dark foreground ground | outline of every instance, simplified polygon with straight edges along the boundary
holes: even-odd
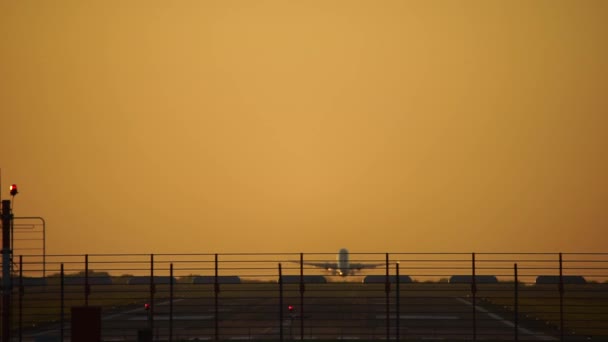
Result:
[[[558,307],[553,291],[534,293],[531,288],[520,291],[518,320],[514,314],[513,298],[512,285],[480,286],[474,307],[469,285],[455,284],[401,284],[398,295],[394,284],[390,289],[387,308],[386,287],[382,284],[359,284],[347,283],[307,284],[302,299],[299,285],[286,285],[281,299],[278,284],[223,284],[216,299],[212,285],[176,285],[172,298],[166,286],[157,288],[155,293],[153,323],[142,305],[148,301],[149,287],[93,287],[90,304],[102,306],[102,333],[104,341],[136,341],[138,330],[152,326],[155,340],[162,341],[231,340],[265,340],[294,339],[328,340],[343,339],[370,340],[395,339],[423,341],[430,340],[501,340],[560,341],[559,321],[555,320]],[[563,339],[574,341],[607,340],[601,318],[606,310],[606,292],[599,291],[596,298],[583,297],[577,303],[601,304],[590,306],[588,316],[579,316],[594,324],[590,329],[575,331],[571,328],[564,332]],[[22,329],[22,341],[60,341],[61,325],[57,322],[48,322]],[[63,332],[65,341],[69,341],[70,331],[69,319],[66,314]],[[294,307],[292,313],[287,309],[290,304]],[[126,293],[124,299],[116,298]]]

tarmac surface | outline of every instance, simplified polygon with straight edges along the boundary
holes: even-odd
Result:
[[[284,292],[281,307],[281,298],[274,292],[239,291],[237,286],[243,285],[235,285],[232,292],[221,292],[215,306],[215,297],[208,295],[159,299],[154,302],[154,317],[140,305],[108,310],[104,309],[102,315],[102,335],[104,341],[136,341],[138,331],[151,327],[156,341],[168,341],[170,335],[173,341],[234,340],[279,340],[282,333],[283,339],[338,339],[371,340],[393,339],[412,340],[514,340],[517,333],[519,340],[540,341],[560,340],[554,327],[532,320],[521,320],[517,329],[513,318],[513,313],[504,308],[494,306],[479,299],[475,308],[466,292],[444,291],[433,292],[423,291],[402,291],[397,308],[394,288],[390,295],[387,316],[387,300],[382,286],[376,286],[373,291],[366,291],[370,286],[348,287],[342,291],[334,284],[316,285],[314,290],[307,290],[304,294],[304,305],[300,303],[300,294],[296,287]],[[56,324],[24,332],[24,341],[59,341],[60,326]],[[68,321],[64,327],[65,341],[69,340],[70,328]],[[290,304],[295,308],[291,312],[287,309]]]

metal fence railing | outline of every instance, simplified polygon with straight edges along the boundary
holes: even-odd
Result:
[[[99,308],[102,341],[135,341],[143,338],[142,332],[148,331],[155,341],[222,340],[235,339],[268,340],[304,339],[419,340],[437,339],[454,340],[528,340],[583,341],[608,339],[608,253],[364,253],[347,255],[350,269],[337,270],[335,255],[327,253],[282,253],[252,254],[167,254],[47,255],[43,262],[39,256],[14,256],[10,310],[11,341],[69,341],[74,331],[73,308],[88,307]]]

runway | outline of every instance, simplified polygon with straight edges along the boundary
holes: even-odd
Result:
[[[480,300],[474,309],[471,298],[463,291],[408,291],[406,285],[402,288],[397,308],[395,290],[390,293],[387,312],[387,300],[382,286],[328,284],[309,286],[304,294],[303,306],[297,287],[288,288],[283,293],[282,301],[276,290],[276,286],[265,285],[258,288],[252,285],[244,284],[230,286],[228,291],[221,292],[217,299],[217,310],[212,292],[195,293],[180,291],[174,300],[158,299],[154,304],[154,316],[151,322],[149,313],[141,305],[108,310],[104,309],[102,316],[102,333],[104,341],[135,341],[139,330],[152,326],[155,340],[167,341],[171,335],[173,341],[207,340],[278,340],[282,335],[284,339],[325,339],[375,340],[390,339],[421,340],[513,340],[516,333],[520,340],[539,341],[559,340],[553,327],[531,320],[522,320],[516,330],[512,312],[485,304]],[[59,325],[25,332],[25,341],[52,341],[59,336]],[[65,336],[69,336],[69,326],[65,325]],[[294,305],[294,312],[289,312],[288,305]]]

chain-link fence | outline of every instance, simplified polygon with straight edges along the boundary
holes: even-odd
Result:
[[[608,340],[608,254],[574,253],[364,253],[338,256],[328,253],[258,254],[49,255],[42,261],[39,256],[14,256],[13,263],[10,315],[13,341],[70,341],[77,317],[72,317],[72,310],[83,307],[98,308],[102,341],[136,341],[147,330],[155,341],[223,340],[236,339],[267,340],[303,339],[420,340]]]

